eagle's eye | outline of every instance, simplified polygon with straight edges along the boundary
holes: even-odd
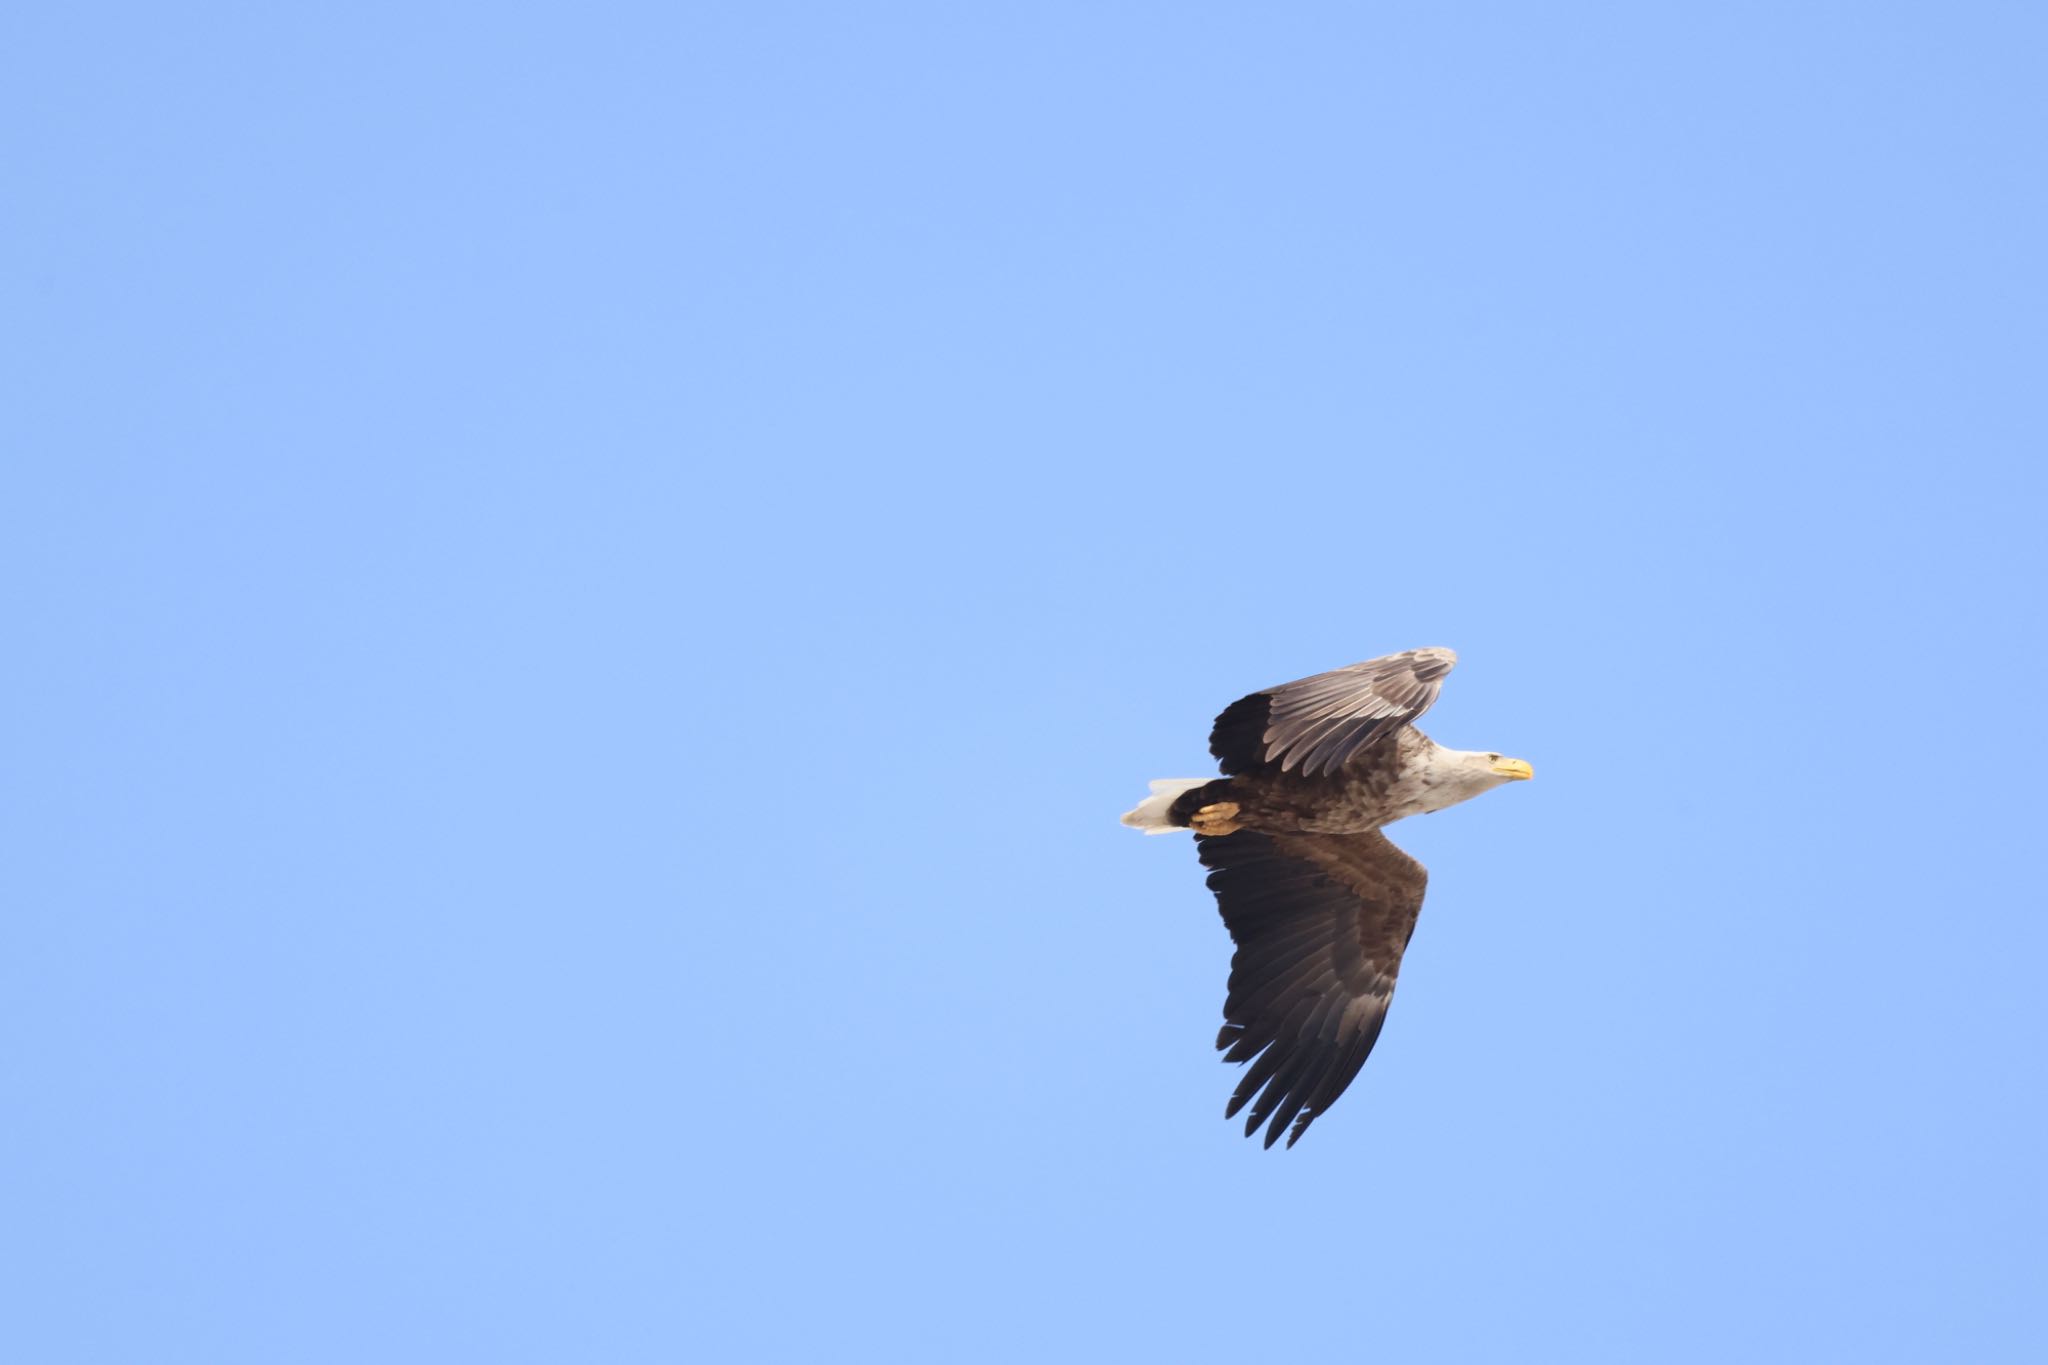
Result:
[[[1502,755],[1498,753],[1490,753],[1486,756],[1492,761],[1498,761],[1501,759]]]

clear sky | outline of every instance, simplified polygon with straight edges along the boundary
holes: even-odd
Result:
[[[8,664],[0,678],[0,1357],[21,1362],[1366,1361],[2039,1361],[2048,1350],[2044,834],[2044,394],[2048,363],[2048,11],[2022,4],[19,5],[1,23],[1,572]],[[1220,1117],[1234,1075],[1212,1053],[1230,948],[1188,843],[1118,827],[1149,778],[1200,774],[1211,716],[1251,688],[1424,643],[1463,654],[1427,729],[1448,743],[1527,756],[1538,778],[1395,831],[1434,876],[1388,1029],[1361,1079],[1293,1152],[1263,1152]]]

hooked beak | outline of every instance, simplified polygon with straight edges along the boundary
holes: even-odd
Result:
[[[1495,774],[1511,780],[1527,780],[1533,778],[1533,768],[1528,762],[1518,759],[1504,758],[1491,765],[1491,771]]]

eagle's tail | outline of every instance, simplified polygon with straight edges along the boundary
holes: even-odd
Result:
[[[1148,835],[1168,833],[1188,826],[1173,823],[1170,816],[1172,806],[1179,796],[1215,780],[1208,778],[1188,779],[1159,779],[1150,782],[1151,795],[1121,817],[1121,823],[1141,830]]]

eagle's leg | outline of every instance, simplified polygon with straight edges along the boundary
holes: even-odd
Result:
[[[1221,836],[1236,832],[1240,827],[1236,820],[1240,808],[1238,803],[1226,801],[1203,806],[1189,817],[1189,823],[1195,833],[1206,836]]]

